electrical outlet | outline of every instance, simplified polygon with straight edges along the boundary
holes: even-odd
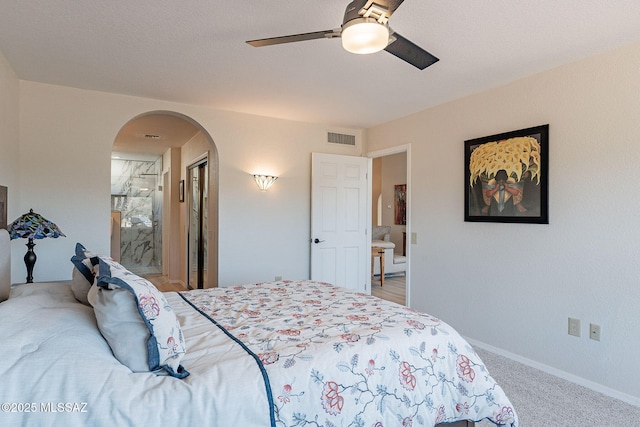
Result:
[[[577,319],[569,317],[568,322],[568,334],[574,336],[579,337],[581,336],[580,331],[580,319]]]
[[[275,281],[280,281],[282,280],[282,276],[275,276]]]
[[[590,339],[597,340],[595,341],[600,341],[601,332],[601,328],[600,325],[595,324],[591,323],[590,326]]]

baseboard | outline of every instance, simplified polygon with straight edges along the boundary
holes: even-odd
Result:
[[[402,277],[406,277],[406,271],[388,272],[385,271],[385,278]],[[380,273],[377,273],[373,276],[378,278],[380,277]]]
[[[592,390],[633,405],[640,407],[640,398],[619,391],[603,385],[578,376],[535,361],[493,346],[470,338],[464,337],[471,345],[499,355],[563,379]]]

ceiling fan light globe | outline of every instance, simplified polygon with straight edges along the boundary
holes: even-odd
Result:
[[[351,53],[362,54],[368,54],[377,52],[383,50],[388,45],[389,39],[389,29],[387,25],[381,24],[374,19],[370,18],[357,18],[343,24],[341,36],[343,48]]]

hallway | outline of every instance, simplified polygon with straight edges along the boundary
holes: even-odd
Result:
[[[406,305],[406,278],[404,275],[388,276],[385,275],[384,286],[380,287],[380,281],[377,275],[371,283],[371,295],[403,305]]]

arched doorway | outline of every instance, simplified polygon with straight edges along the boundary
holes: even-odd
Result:
[[[193,206],[189,167],[195,163],[206,160],[207,166],[206,182],[207,196],[202,199],[206,201],[204,234],[197,239],[201,251],[207,254],[204,263],[195,263],[202,269],[196,274],[205,279],[199,282],[202,287],[216,287],[218,280],[218,159],[217,148],[209,133],[196,121],[182,114],[169,111],[152,111],[134,117],[121,128],[113,143],[112,158],[111,198],[112,216],[112,256],[133,272],[142,276],[161,275],[170,283],[186,285],[190,283],[189,276],[194,274],[190,269],[189,257],[194,257],[194,248],[189,248],[191,231],[189,207]]]

